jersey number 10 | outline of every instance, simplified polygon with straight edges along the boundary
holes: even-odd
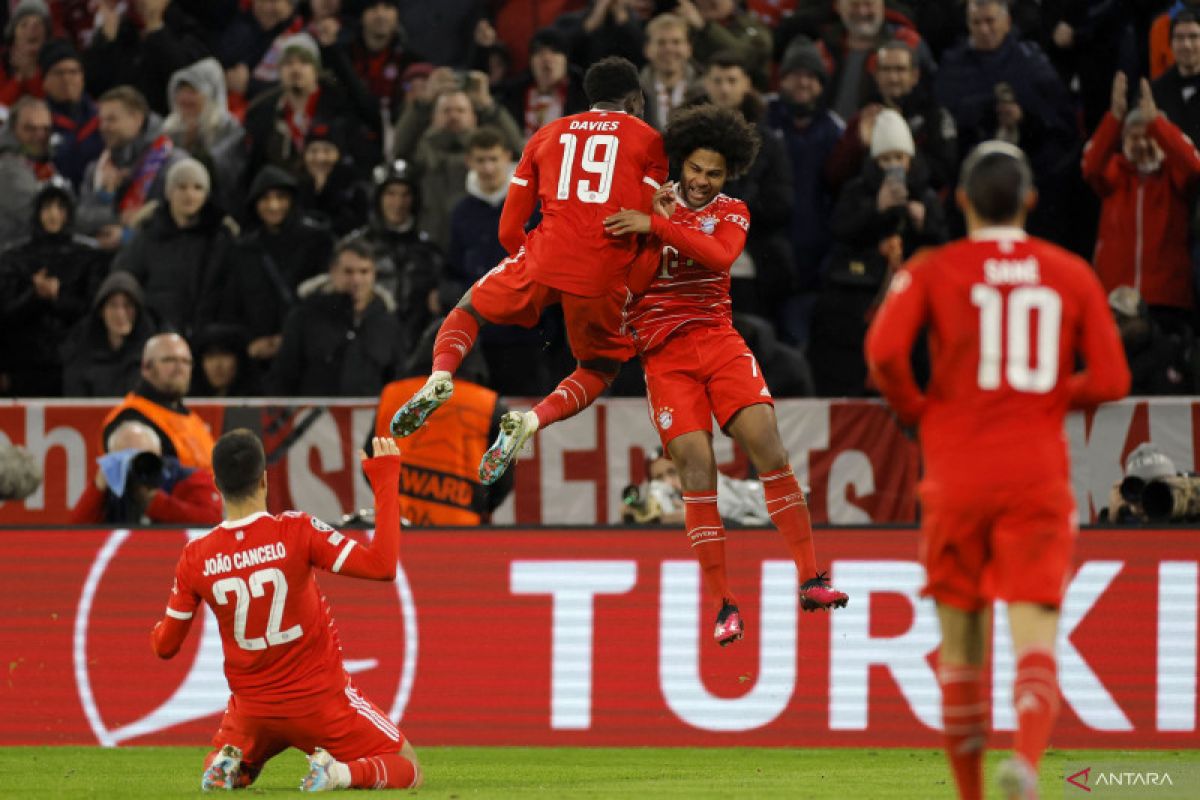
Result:
[[[995,287],[984,284],[974,284],[971,289],[971,303],[980,309],[978,385],[983,390],[999,389],[1001,382],[1001,365],[1008,384],[1014,390],[1038,394],[1047,393],[1055,387],[1058,379],[1061,311],[1061,298],[1053,289],[1043,286],[1023,286],[1013,289],[1007,298]],[[1030,343],[1036,335],[1036,363],[1030,364]],[[1036,310],[1036,330],[1033,330],[1033,314]],[[1002,322],[1007,304],[1007,322]]]
[[[583,171],[597,177],[597,185],[593,188],[591,178],[586,178],[578,181],[575,188],[578,199],[584,203],[601,204],[606,202],[610,195],[619,143],[619,138],[610,134],[597,134],[588,137],[585,141],[580,166]],[[557,186],[556,199],[567,200],[571,197],[571,179],[577,148],[578,137],[574,134],[564,133],[558,138],[564,149]],[[601,149],[604,155],[598,157]]]

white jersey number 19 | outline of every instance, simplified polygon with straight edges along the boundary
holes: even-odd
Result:
[[[1057,292],[1046,286],[1023,286],[1013,289],[1007,299],[1007,324],[1002,324],[1006,299],[999,290],[986,284],[974,284],[971,290],[971,303],[980,309],[978,385],[983,390],[994,390],[1000,388],[1002,363],[1008,385],[1018,391],[1041,394],[1051,391],[1056,385],[1058,375],[1059,343],[1062,302]],[[1030,343],[1035,334],[1037,343],[1036,364],[1030,364]],[[1037,311],[1036,331],[1030,317]]]
[[[610,134],[595,134],[585,140],[580,166],[586,172],[597,176],[597,185],[593,188],[591,179],[579,180],[575,188],[578,199],[585,203],[601,204],[608,200],[611,190],[619,143],[619,138]],[[576,134],[564,133],[558,138],[564,149],[558,180],[556,198],[565,201],[571,197],[571,175],[576,155],[578,138]],[[598,157],[598,151],[602,150],[602,155]]]

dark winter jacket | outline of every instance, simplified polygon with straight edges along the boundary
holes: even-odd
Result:
[[[853,250],[874,249],[882,239],[894,231],[903,236],[906,256],[912,254],[919,246],[940,244],[946,241],[948,232],[943,205],[928,183],[928,170],[919,156],[913,160],[906,179],[909,199],[921,202],[925,208],[924,220],[919,229],[912,219],[906,205],[895,206],[884,211],[878,211],[878,195],[885,176],[876,161],[868,159],[858,177],[846,184],[839,196],[830,221],[836,242]]]
[[[1200,142],[1200,75],[1185,77],[1181,75],[1177,66],[1173,66],[1152,84],[1152,93],[1157,107],[1194,142]]]
[[[284,327],[282,346],[274,362],[268,382],[269,393],[279,396],[331,396],[376,397],[387,383],[399,376],[408,353],[394,309],[393,300],[380,291],[359,320],[355,320],[351,296],[334,292],[327,286],[303,300],[289,316]]]
[[[90,97],[85,95],[76,103],[58,103],[46,97],[52,115],[53,135],[57,138],[53,150],[53,161],[60,174],[78,187],[82,179],[86,166],[99,157],[105,145],[100,137],[96,105]]]
[[[145,309],[141,288],[131,274],[122,271],[110,274],[100,285],[88,314],[72,330],[63,349],[64,375],[64,395],[71,397],[120,397],[133,390],[139,383],[141,358],[144,343],[157,330]],[[111,346],[103,319],[102,310],[105,300],[118,291],[130,297],[137,311],[132,331],[115,350]]]
[[[222,295],[222,266],[234,238],[236,226],[211,201],[202,206],[197,223],[182,229],[175,222],[166,203],[159,204],[135,232],[130,242],[117,254],[112,270],[125,270],[134,275],[145,290],[146,305],[165,328],[188,336],[206,322],[215,318]]]
[[[315,216],[319,216],[327,220],[335,237],[342,237],[364,224],[368,216],[368,197],[366,189],[351,167],[344,162],[339,162],[335,166],[319,193],[310,175],[305,171],[299,181],[297,202],[301,210]]]

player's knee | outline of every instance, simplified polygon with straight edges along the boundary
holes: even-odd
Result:
[[[710,453],[702,452],[694,452],[679,460],[677,466],[683,491],[694,492],[716,490],[716,467],[715,460]]]
[[[761,433],[747,437],[741,442],[756,471],[761,474],[785,468],[788,463],[788,455],[776,430],[768,430]]]

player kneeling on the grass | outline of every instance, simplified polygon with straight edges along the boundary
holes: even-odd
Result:
[[[300,787],[307,791],[346,788],[414,788],[422,782],[415,751],[385,713],[362,695],[344,670],[338,636],[312,568],[370,580],[394,581],[398,564],[400,529],[399,502],[396,492],[400,471],[399,450],[391,438],[374,438],[374,458],[360,457],[375,494],[376,534],[370,546],[362,546],[304,512],[286,512],[275,517],[267,512],[265,458],[260,440],[246,429],[223,434],[212,450],[213,472],[224,503],[226,521],[185,547],[178,563],[165,617],[153,628],[152,647],[160,658],[173,658],[184,642],[197,609],[206,602],[217,618],[224,654],[224,671],[232,693],[201,780],[203,790],[241,788],[251,784],[269,759],[291,746],[309,753],[310,769]]]
[[[633,351],[621,330],[621,312],[629,293],[629,269],[638,256],[637,237],[609,235],[598,223],[621,208],[650,209],[653,192],[666,177],[667,165],[659,133],[635,116],[643,111],[644,99],[636,67],[624,58],[610,57],[592,64],[583,81],[592,109],[542,125],[527,144],[504,203],[498,234],[510,257],[473,284],[443,322],[435,341],[431,379],[394,415],[390,429],[395,436],[411,435],[452,393],[451,377],[475,341],[483,322],[535,327],[547,306],[561,304],[577,369],[530,411],[505,414],[497,440],[484,454],[479,467],[480,482],[490,486],[504,473],[528,438],[537,430],[583,411],[608,387]],[[543,218],[527,237],[524,228],[538,202]]]
[[[1120,340],[1096,274],[1085,260],[1026,234],[1021,226],[1036,199],[1031,170],[1025,155],[1010,143],[984,142],[964,162],[956,198],[966,217],[969,237],[916,257],[894,275],[886,298],[867,335],[866,353],[871,375],[904,424],[918,424],[925,472],[920,488],[923,511],[921,554],[928,580],[923,592],[937,602],[942,638],[938,660],[946,751],[962,799],[982,799],[982,764],[990,707],[983,671],[990,635],[993,600],[1006,600],[1016,665],[1013,699],[1016,715],[1015,757],[1002,764],[999,777],[1006,798],[1036,798],[1038,762],[1047,745],[1060,703],[1054,652],[1059,614],[1078,529],[1063,425],[1067,410],[1088,408],[1125,396],[1131,383]],[[911,367],[912,345],[920,330],[928,330],[933,374],[924,393],[917,385]]]
[[[743,250],[750,221],[746,203],[720,193],[727,179],[741,173],[752,162],[760,144],[756,130],[738,113],[706,104],[674,115],[663,139],[668,155],[681,172],[676,187],[665,186],[655,194],[655,215],[625,209],[605,219],[605,228],[612,234],[651,234],[636,270],[655,272],[649,287],[624,315],[644,368],[650,412],[663,444],[678,467],[684,493],[686,530],[717,614],[714,638],[723,646],[742,637],[745,625],[727,581],[724,545],[725,534],[717,504],[717,473],[711,433],[713,418],[746,451],[762,482],[769,515],[787,543],[802,579],[801,606],[808,611],[846,605],[848,596],[831,588],[817,569],[809,513],[779,435],[771,395],[753,354],[731,323],[730,266]]]

